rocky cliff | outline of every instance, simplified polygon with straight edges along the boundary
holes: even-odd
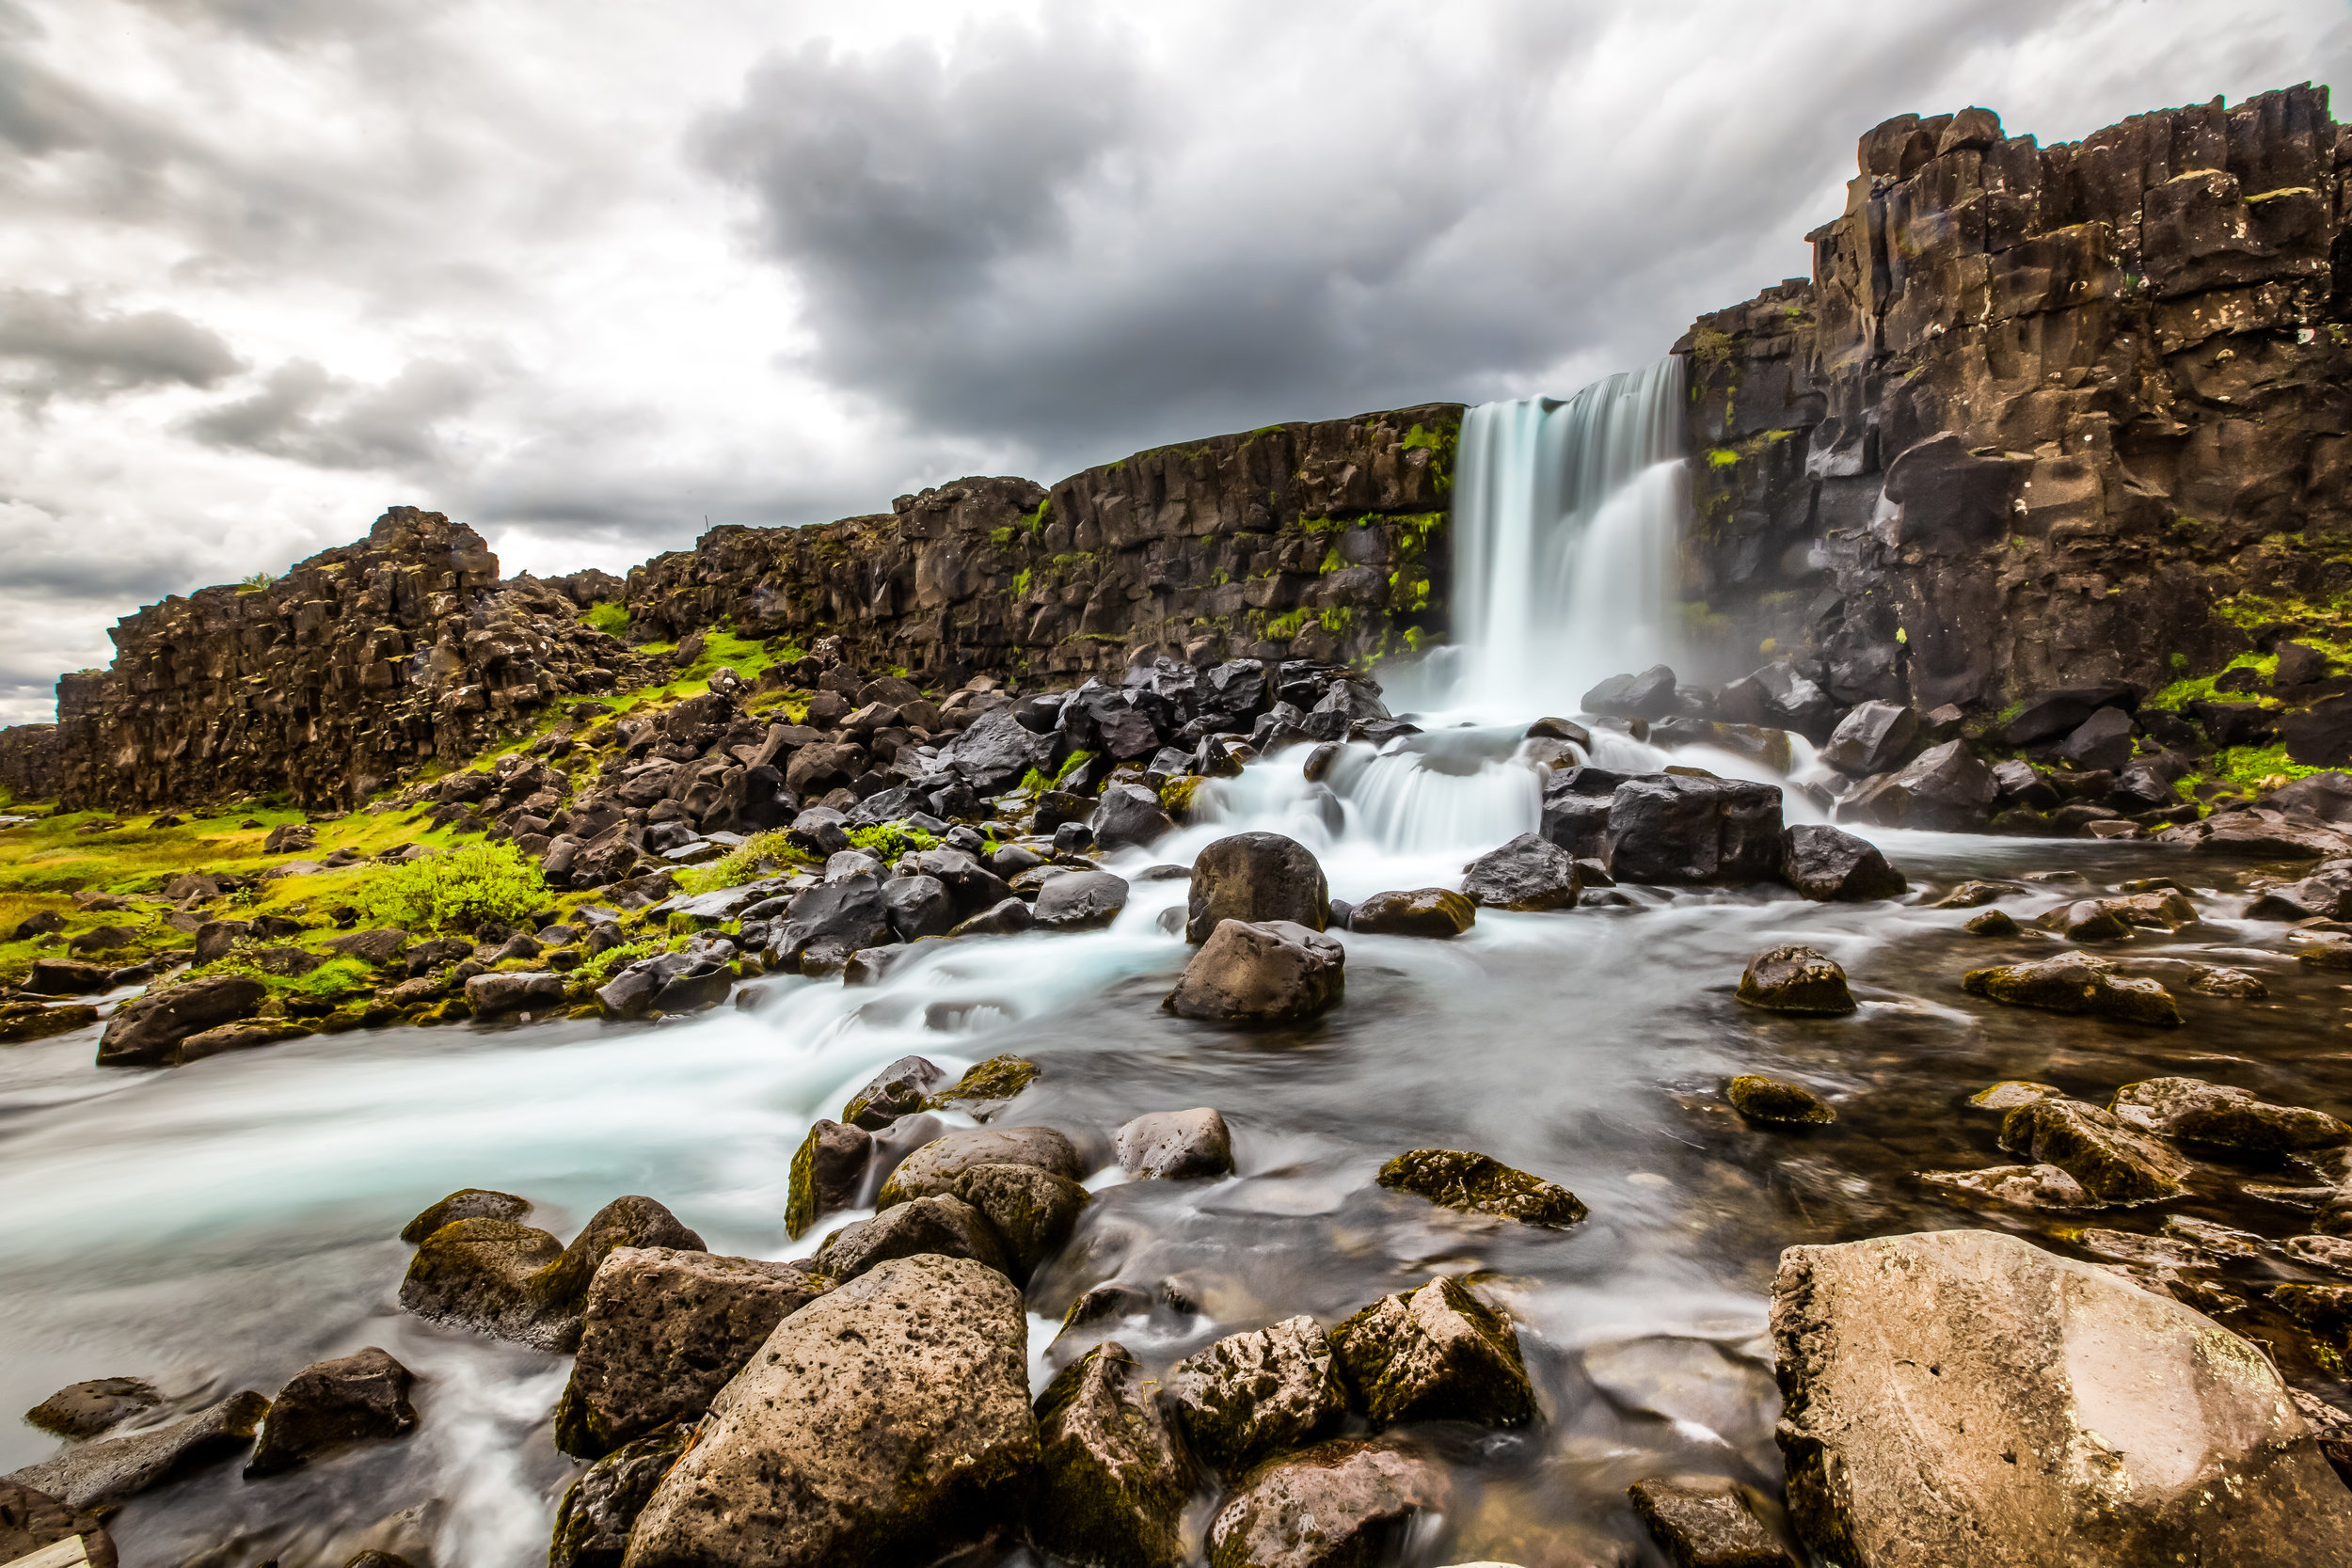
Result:
[[[1846,213],[1812,233],[1816,273],[1701,319],[1677,349],[1688,356],[1696,521],[1686,585],[1729,673],[1780,651],[1848,703],[1874,696],[1993,709],[2039,687],[2122,678],[2150,689],[2217,667],[2277,631],[2334,628],[2352,580],[2352,136],[2330,118],[2326,90],[2308,87],[2138,116],[2069,146],[2005,135],[1989,110],[1889,120],[1862,138]]]

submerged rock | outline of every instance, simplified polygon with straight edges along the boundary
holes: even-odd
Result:
[[[966,1259],[918,1256],[888,1261],[785,1320],[752,1361],[717,1397],[700,1438],[661,1481],[630,1534],[630,1568],[846,1568],[929,1561],[1020,1528],[1040,1451],[1026,1383],[1026,1324],[1019,1294],[1000,1274]]]
[[[1283,920],[1251,925],[1229,918],[1220,922],[1190,961],[1163,1005],[1180,1017],[1210,1022],[1257,1023],[1296,1021],[1320,1013],[1340,1001],[1344,986],[1344,950],[1339,942],[1319,930]]]
[[[1227,1336],[1173,1367],[1161,1383],[1194,1453],[1230,1480],[1271,1454],[1301,1446],[1335,1429],[1346,1415],[1346,1394],[1322,1327],[1311,1317],[1300,1315],[1259,1330]]]
[[[1307,847],[1283,835],[1267,832],[1246,832],[1216,840],[1200,851],[1193,866],[1186,911],[1185,940],[1196,946],[1206,942],[1222,921],[1232,920],[1248,924],[1284,922],[1320,932],[1326,928],[1330,896],[1320,863]]]
[[[372,1346],[345,1357],[314,1363],[291,1378],[271,1403],[245,1475],[248,1479],[278,1474],[296,1467],[320,1454],[355,1442],[401,1437],[417,1429],[419,1417],[408,1397],[414,1375],[388,1353]]]
[[[2005,1233],[1955,1230],[1786,1250],[1774,1286],[1772,1322],[1786,1402],[1777,1436],[1788,1464],[1791,1520],[1813,1549],[1838,1561],[1966,1568],[2188,1561],[2303,1568],[2352,1560],[2352,1498],[2328,1467],[2269,1360],[2256,1348],[2178,1302],[2142,1291],[2101,1268],[2054,1256]]]
[[[110,1017],[100,1042],[96,1060],[100,1066],[145,1066],[167,1062],[180,1041],[209,1029],[252,1016],[268,995],[262,981],[243,974],[198,974],[166,990],[153,990],[126,1002]]]
[[[62,1388],[27,1411],[24,1418],[29,1425],[72,1440],[87,1439],[163,1403],[161,1393],[151,1384],[139,1378],[111,1377],[80,1382]]]
[[[962,1172],[983,1164],[1028,1164],[1073,1180],[1082,1174],[1079,1158],[1069,1138],[1055,1129],[1036,1126],[955,1130],[944,1133],[921,1145],[896,1168],[881,1190],[877,1207],[882,1210],[917,1197],[948,1194]]]
[[[1024,1281],[1066,1243],[1089,1196],[1076,1180],[1030,1164],[989,1164],[966,1167],[955,1178],[950,1192],[983,1215],[1001,1244],[1013,1279]]]
[[[1741,1116],[1753,1121],[1789,1125],[1826,1125],[1836,1121],[1836,1111],[1809,1090],[1796,1085],[1750,1073],[1731,1079],[1724,1096]]]
[[[591,1465],[565,1493],[559,1506],[548,1558],[548,1568],[622,1568],[630,1530],[660,1481],[687,1445],[688,1432],[675,1428],[628,1443]]]
[[[268,1410],[268,1402],[257,1392],[242,1391],[167,1426],[128,1435],[80,1444],[45,1462],[15,1471],[6,1480],[52,1498],[73,1512],[116,1504],[165,1481],[180,1470],[244,1451]]]
[[[1487,1214],[1545,1227],[1565,1228],[1586,1218],[1587,1207],[1568,1189],[1505,1165],[1480,1152],[1422,1148],[1393,1157],[1381,1167],[1376,1180],[1382,1187],[1412,1194],[1440,1205],[1469,1212]]]
[[[1581,888],[1580,873],[1571,854],[1539,834],[1523,833],[1471,862],[1465,874],[1462,894],[1472,905],[1516,911],[1548,911],[1573,907]]]
[[[1107,1340],[1057,1374],[1035,1403],[1041,1443],[1038,1491],[1029,1513],[1031,1540],[1045,1553],[1072,1561],[1118,1568],[1178,1568],[1186,1559],[1180,1524],[1191,1490],[1188,1460],[1157,1396],[1123,1346]]]
[[[1450,890],[1431,888],[1406,892],[1389,892],[1375,895],[1353,908],[1346,928],[1357,932],[1440,939],[1451,938],[1470,929],[1475,919],[1475,905],[1461,894]]]
[[[1899,897],[1909,889],[1906,880],[1873,844],[1838,829],[1821,824],[1800,824],[1787,830],[1780,870],[1783,880],[1808,899],[1819,901],[1869,901]]]
[[[2005,1115],[1999,1136],[2000,1147],[2007,1151],[2064,1169],[2095,1201],[2124,1206],[2179,1196],[2188,1163],[2158,1141],[2111,1113],[2082,1102],[2060,1098],[2045,1098],[2015,1107]]]
[[[787,1235],[797,1240],[827,1212],[856,1206],[873,1148],[873,1136],[862,1127],[820,1119],[814,1123],[792,1159],[786,1220]]]
[[[1394,1560],[1408,1543],[1417,1520],[1444,1513],[1453,1498],[1443,1469],[1408,1445],[1389,1439],[1335,1441],[1283,1457],[1262,1467],[1220,1509],[1210,1528],[1210,1568],[1353,1568]]]
[[[2157,981],[2119,976],[2112,962],[2073,952],[2049,959],[1973,970],[1963,977],[1965,991],[2007,1004],[2164,1027],[2177,1026],[2182,1021],[2173,997]]]
[[[1231,1174],[1234,1168],[1229,1131],[1219,1111],[1203,1107],[1185,1111],[1147,1113],[1120,1127],[1114,1140],[1117,1158],[1123,1170],[1136,1179],[1169,1179],[1213,1178]]]
[[[1790,945],[1772,949],[1750,961],[1743,973],[1736,993],[1738,1002],[1767,1010],[1809,1015],[1843,1015],[1857,1010],[1842,968],[1825,955],[1808,946]]]
[[[2055,1164],[1993,1166],[1972,1171],[1922,1172],[1919,1179],[1926,1183],[2026,1211],[2069,1211],[2093,1209],[2101,1206],[2070,1174]]]
[[[1680,1568],[1799,1568],[1778,1538],[1763,1524],[1749,1490],[1725,1481],[1692,1486],[1663,1480],[1647,1480],[1627,1488],[1636,1513],[1661,1550]]]
[[[1361,1397],[1367,1414],[1375,1427],[1412,1421],[1455,1419],[1505,1427],[1528,1424],[1536,1418],[1535,1399],[1512,1325],[1455,1281],[1441,1276],[1414,1291],[1383,1297],[1331,1329],[1328,1338],[1344,1379]]]
[[[2306,1108],[2270,1104],[2257,1100],[2251,1092],[2185,1077],[2164,1077],[2122,1085],[2109,1106],[2116,1116],[2137,1127],[2180,1141],[2247,1153],[2274,1156],[2336,1148],[2352,1141],[2352,1129],[2332,1116]]]

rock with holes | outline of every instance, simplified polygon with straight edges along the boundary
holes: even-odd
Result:
[[[851,1225],[827,1238],[811,1262],[824,1275],[842,1280],[853,1279],[888,1260],[925,1255],[971,1259],[1009,1276],[1013,1270],[992,1226],[979,1211],[952,1195],[920,1197],[887,1208],[872,1219]]]
[[[1258,1330],[1225,1337],[1175,1366],[1161,1381],[1192,1450],[1204,1463],[1229,1478],[1238,1477],[1268,1455],[1305,1445],[1336,1429],[1346,1414],[1346,1394],[1321,1326],[1311,1317],[1300,1315]]]
[[[575,1347],[593,1275],[608,1254],[624,1246],[660,1246],[698,1252],[706,1250],[702,1239],[652,1198],[633,1196],[617,1199],[598,1212],[567,1247],[542,1229],[490,1218],[461,1219],[434,1230],[419,1246],[401,1286],[400,1305],[420,1316],[549,1350],[567,1352]]]
[[[1210,1568],[1346,1568],[1394,1561],[1413,1537],[1417,1523],[1445,1513],[1453,1496],[1443,1468],[1407,1444],[1394,1439],[1334,1441],[1284,1456],[1260,1468],[1224,1503],[1210,1528]]]
[[[1050,1127],[1018,1126],[1004,1128],[961,1129],[945,1132],[921,1145],[896,1168],[882,1188],[877,1206],[884,1209],[917,1197],[948,1194],[962,1172],[979,1165],[1003,1164],[1030,1165],[1073,1180],[1083,1174],[1076,1150],[1067,1136]]]
[[[1329,1331],[1329,1341],[1345,1381],[1358,1392],[1375,1427],[1415,1421],[1454,1419],[1505,1427],[1525,1425],[1536,1418],[1536,1403],[1512,1324],[1454,1280],[1441,1276],[1414,1291],[1385,1296]]]
[[[1191,1492],[1189,1465],[1171,1418],[1129,1353],[1116,1341],[1105,1341],[1057,1373],[1036,1402],[1041,1446],[1038,1490],[1030,1510],[1030,1538],[1044,1553],[1068,1561],[1129,1568],[1178,1568],[1186,1559],[1180,1524]]]
[[[245,1450],[268,1410],[268,1402],[259,1393],[244,1390],[167,1426],[76,1445],[52,1459],[13,1472],[7,1481],[51,1497],[74,1512],[116,1505],[189,1468]]]
[[[79,1538],[80,1555],[65,1560],[75,1566],[86,1560],[92,1568],[117,1568],[119,1559],[110,1534],[103,1528],[99,1511],[77,1511],[35,1489],[0,1479],[0,1562],[13,1564],[46,1548],[66,1547]]]

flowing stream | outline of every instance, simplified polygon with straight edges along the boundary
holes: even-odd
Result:
[[[1481,917],[1452,942],[1349,934],[1345,1003],[1310,1026],[1237,1035],[1173,1019],[1158,1007],[1189,952],[1170,929],[1185,883],[1140,879],[1116,926],[1097,933],[966,940],[925,949],[873,987],[774,979],[763,1006],[648,1024],[408,1029],[310,1039],[159,1071],[97,1071],[93,1030],[0,1052],[0,1398],[17,1411],[83,1377],[144,1375],[177,1395],[275,1388],[305,1363],[376,1343],[419,1372],[420,1432],[258,1482],[218,1465],[133,1500],[112,1525],[129,1565],[339,1565],[363,1543],[453,1568],[517,1568],[543,1560],[555,1502],[578,1471],[548,1437],[565,1359],[416,1321],[396,1309],[406,1219],[467,1184],[523,1193],[560,1236],[616,1195],[653,1195],[724,1253],[793,1257],[782,1220],[795,1145],[887,1061],[919,1052],[952,1071],[1001,1051],[1042,1065],[1019,1117],[1061,1126],[1108,1166],[1108,1131],[1141,1111],[1216,1105],[1233,1126],[1238,1174],[1216,1182],[1124,1183],[1104,1177],[1073,1244],[1030,1288],[1035,1377],[1111,1334],[1154,1370],[1226,1334],[1305,1311],[1329,1323],[1385,1292],[1473,1271],[1518,1319],[1545,1418],[1529,1432],[1431,1431],[1461,1482],[1454,1507],[1411,1546],[1413,1562],[1661,1563],[1623,1497],[1633,1480],[1694,1472],[1778,1487],[1766,1299],[1781,1247],[1922,1227],[2030,1222],[1967,1209],[1915,1181],[1916,1171],[2007,1163],[1963,1097],[1996,1077],[2039,1077],[2091,1098],[2155,1071],[2208,1072],[2290,1102],[2328,1105],[2349,1089],[2341,992],[2278,952],[2277,929],[2239,922],[2235,876],[2140,846],[1877,834],[1915,890],[1891,905],[1810,905],[1777,888],[1633,892],[1627,907]],[[1658,423],[1680,394],[1664,366],[1551,402],[1482,407],[1465,429],[1457,541],[1470,620],[1453,670],[1420,671],[1422,736],[1348,750],[1320,785],[1281,754],[1204,792],[1204,820],[1112,868],[1186,863],[1212,839],[1248,826],[1290,833],[1319,854],[1336,896],[1458,882],[1466,859],[1536,825],[1538,775],[1518,752],[1528,719],[1564,711],[1598,676],[1672,656],[1664,594],[1680,486]],[[2059,878],[2006,905],[2020,917],[2132,876],[2187,875],[2206,923],[2135,951],[2230,957],[2270,979],[2269,1004],[2182,997],[2190,1027],[2169,1035],[1989,1007],[1960,993],[1959,972],[2011,949],[1961,934],[1968,911],[1928,907],[1953,880],[2034,872]],[[1576,1190],[1592,1218],[1564,1233],[1469,1218],[1372,1185],[1385,1159],[1425,1146],[1478,1148]],[[1730,991],[1749,957],[1801,940],[1843,962],[1864,1005],[1855,1018],[1804,1021],[1740,1009]],[[1839,1124],[1806,1135],[1745,1129],[1720,1100],[1726,1076],[1754,1069],[1804,1081],[1839,1106]],[[1154,1292],[1153,1310],[1056,1344],[1059,1313],[1083,1288],[1115,1278]],[[2176,1207],[2276,1234],[2289,1222],[2231,1187]],[[33,1428],[0,1422],[0,1471],[46,1458],[56,1445]],[[1662,752],[1603,732],[1595,761],[1655,767]],[[1732,756],[1684,750],[1675,760],[1768,777]]]

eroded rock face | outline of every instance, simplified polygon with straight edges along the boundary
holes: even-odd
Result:
[[[317,1455],[355,1442],[396,1438],[416,1430],[419,1417],[408,1397],[414,1374],[379,1347],[369,1347],[349,1356],[316,1363],[301,1370],[281,1388],[268,1410],[245,1475],[249,1478],[278,1474],[297,1467]]]
[[[1030,1537],[1039,1547],[1060,1558],[1114,1568],[1177,1568],[1185,1559],[1181,1531],[1182,1514],[1190,1494],[1190,1466],[1176,1431],[1128,1351],[1115,1341],[1105,1341],[1057,1374],[1036,1403],[1041,1444],[1038,1492],[1030,1512]]]
[[[1344,983],[1344,949],[1337,940],[1302,925],[1281,920],[1252,924],[1230,918],[1220,922],[1190,961],[1164,1005],[1178,1016],[1209,1022],[1242,1023],[1271,1023],[1305,1019],[1326,1010],[1341,999]]]
[[[1258,1469],[1219,1512],[1210,1529],[1210,1568],[1344,1568],[1390,1561],[1406,1544],[1414,1521],[1426,1514],[1444,1513],[1452,1495],[1443,1469],[1406,1444],[1391,1440],[1332,1442],[1280,1458]]]
[[[1018,1292],[1000,1274],[969,1260],[927,1256],[889,1260],[784,1321],[745,1368],[718,1394],[700,1441],[668,1472],[637,1521],[628,1547],[630,1568],[707,1568],[712,1564],[760,1564],[785,1568],[882,1568],[933,1559],[1019,1528],[1040,1452],[1026,1386],[1026,1324]]]
[[[1375,1427],[1411,1421],[1455,1419],[1505,1427],[1526,1425],[1537,1417],[1535,1402],[1512,1325],[1453,1279],[1440,1277],[1415,1291],[1383,1297],[1329,1331],[1329,1343],[1345,1380],[1357,1390]]]
[[[1999,1232],[1955,1230],[1786,1250],[1773,1289],[1772,1325],[1786,1405],[1777,1435],[1788,1466],[1790,1516],[1809,1544],[1826,1557],[1891,1568],[2090,1568],[2128,1562],[2243,1562],[2299,1568],[2352,1559],[2352,1496],[2334,1476],[2275,1370],[2258,1349],[2181,1304]]]
[[[1307,847],[1283,835],[1267,832],[1248,832],[1220,839],[1204,847],[1195,859],[1186,911],[1186,941],[1196,945],[1205,943],[1222,920],[1248,923],[1284,922],[1320,932],[1327,927],[1329,894],[1320,863]]]
[[[1566,1188],[1504,1165],[1481,1152],[1427,1148],[1406,1151],[1387,1162],[1378,1172],[1377,1184],[1467,1212],[1493,1215],[1546,1227],[1564,1228],[1587,1217],[1587,1207]]]
[[[1321,1324],[1302,1314],[1262,1329],[1223,1338],[1172,1368],[1162,1383],[1192,1449],[1203,1462],[1232,1479],[1269,1455],[1306,1444],[1334,1429],[1345,1416],[1347,1397]]]
[[[420,1244],[401,1285],[400,1306],[421,1316],[558,1352],[575,1348],[589,1286],[604,1257],[621,1246],[664,1246],[697,1252],[706,1251],[701,1238],[652,1198],[631,1196],[615,1200],[597,1212],[567,1247],[544,1229],[489,1218],[465,1218],[434,1229]]]
[[[162,1403],[162,1394],[144,1379],[118,1377],[87,1380],[62,1388],[24,1413],[27,1424],[72,1440],[87,1439]]]

